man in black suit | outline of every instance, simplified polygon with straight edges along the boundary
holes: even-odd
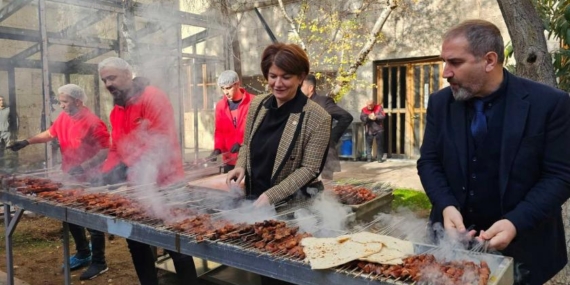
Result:
[[[329,180],[333,180],[333,173],[341,170],[336,147],[341,137],[353,120],[353,116],[345,110],[337,105],[332,98],[325,96],[318,95],[315,90],[316,88],[316,79],[314,75],[308,75],[305,79],[302,85],[301,90],[305,95],[318,104],[330,114],[333,121],[333,126],[331,130],[331,137],[329,145],[329,148],[325,164],[321,176],[324,179]]]
[[[503,40],[497,27],[488,21],[470,20],[456,25],[444,35],[441,56],[445,63],[443,75],[451,85],[431,95],[429,99],[425,134],[418,163],[418,171],[425,190],[433,206],[430,218],[431,223],[442,223],[447,232],[458,232],[489,242],[490,247],[514,258],[515,263],[522,275],[517,284],[542,284],[551,278],[567,264],[567,257],[561,206],[570,197],[570,98],[567,93],[545,85],[515,76],[503,68],[504,54]],[[474,226],[474,230],[466,232],[466,227]]]

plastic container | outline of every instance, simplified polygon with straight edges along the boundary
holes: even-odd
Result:
[[[352,156],[353,146],[352,138],[352,134],[348,132],[341,137],[341,141],[340,154],[342,156]]]

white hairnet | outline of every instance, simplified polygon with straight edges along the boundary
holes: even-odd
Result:
[[[81,101],[85,104],[87,101],[87,97],[83,89],[77,85],[73,84],[68,84],[58,88],[58,93],[60,94],[64,94]]]
[[[239,81],[239,79],[238,75],[235,71],[231,70],[226,70],[221,73],[218,78],[218,86],[221,87],[226,87],[231,85]]]
[[[124,60],[120,58],[116,57],[110,57],[105,59],[98,64],[98,71],[100,72],[103,68],[108,67],[116,68],[122,70],[128,70],[132,74],[133,70],[130,64]]]

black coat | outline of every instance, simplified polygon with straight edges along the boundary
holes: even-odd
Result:
[[[503,252],[505,255],[514,257],[516,263],[523,263],[522,268],[530,271],[529,284],[543,284],[567,264],[566,246],[560,206],[570,197],[570,98],[568,94],[557,89],[515,76],[505,71],[508,81],[505,99],[505,107],[499,166],[499,185],[501,208],[501,215],[495,219],[506,218],[514,224],[517,230],[517,236]],[[467,157],[466,103],[453,100],[451,89],[447,87],[430,96],[428,105],[426,129],[421,150],[421,157],[418,161],[418,170],[423,186],[433,205],[430,217],[432,222],[442,222],[442,210],[448,206],[455,206],[461,211],[465,210],[467,175]]]
[[[331,131],[331,141],[333,146],[337,144],[341,137],[344,133],[353,120],[353,116],[345,110],[340,107],[336,104],[332,98],[320,95],[314,93],[310,98],[324,109],[329,113],[332,119],[337,121]]]

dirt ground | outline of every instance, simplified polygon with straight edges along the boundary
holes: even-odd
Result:
[[[15,277],[32,285],[55,285],[64,283],[64,277],[62,267],[63,261],[62,230],[61,222],[54,219],[39,216],[31,217],[24,215],[20,221],[15,231],[13,248]],[[99,285],[103,284],[108,285],[118,284],[123,285],[139,285],[138,280],[135,273],[125,239],[116,237],[112,240],[107,240],[106,249],[106,254],[109,271],[92,280],[80,281],[79,276],[86,268],[79,269],[72,272],[71,278],[73,284]],[[0,235],[0,270],[6,271],[6,260],[4,220],[2,216]],[[158,271],[162,285],[173,284],[174,275],[167,272]],[[70,236],[70,250],[72,255],[75,251],[75,246]]]

